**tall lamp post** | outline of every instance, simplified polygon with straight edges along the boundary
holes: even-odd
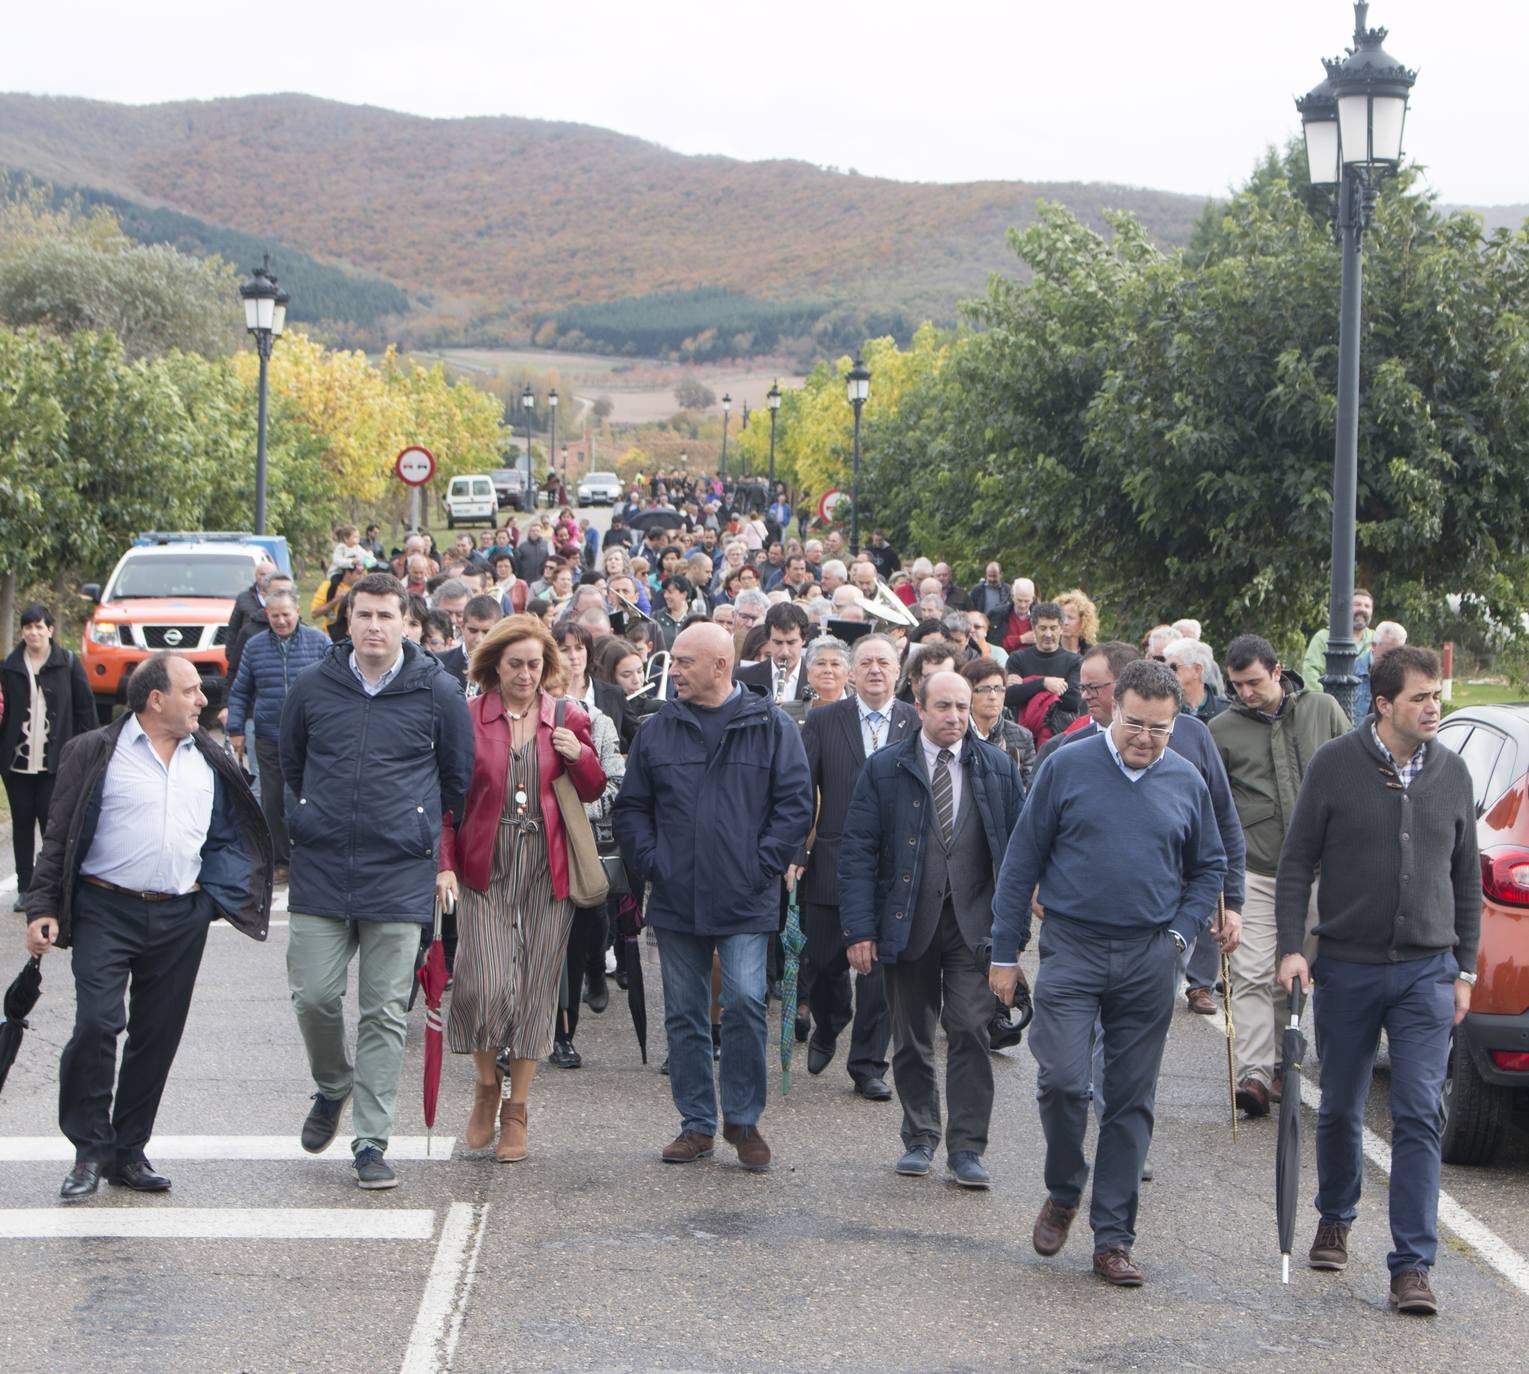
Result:
[[[528,510],[534,512],[539,505],[534,480],[532,457],[532,426],[535,404],[534,394],[530,386],[526,383],[521,394],[521,404],[526,425],[526,455],[525,464]]]
[[[767,394],[767,405],[770,415],[769,482],[769,500],[774,503],[776,490],[775,469],[775,450],[777,413],[781,404],[782,396],[777,378]]]
[[[251,278],[238,289],[244,305],[246,328],[255,340],[259,359],[256,475],[254,524],[255,534],[266,534],[267,460],[268,366],[274,342],[283,332],[289,296],[270,273],[269,255],[265,256],[262,266],[254,268]]]
[[[860,550],[858,533],[860,508],[859,485],[861,457],[861,414],[863,406],[868,398],[871,374],[858,354],[846,378],[847,395],[854,412],[851,528],[850,553],[857,556]]]
[[[729,420],[732,399],[729,393],[724,393],[721,399],[724,418],[722,437],[722,444],[719,475],[724,484],[726,480],[727,445]]]
[[[549,445],[548,450],[549,470],[555,473],[557,448],[556,429],[558,398],[557,389],[551,388],[547,398],[547,403],[549,410]],[[563,484],[566,488],[566,472],[565,470]]]
[[[1409,93],[1417,75],[1383,52],[1387,29],[1366,29],[1368,3],[1355,3],[1355,42],[1344,61],[1324,60],[1328,78],[1296,102],[1303,124],[1311,184],[1331,190],[1335,198],[1334,235],[1341,248],[1340,326],[1333,498],[1329,629],[1324,686],[1352,719],[1357,681],[1353,670],[1358,648],[1353,636],[1353,602],[1357,489],[1360,340],[1363,235],[1371,219],[1382,179],[1399,166]]]

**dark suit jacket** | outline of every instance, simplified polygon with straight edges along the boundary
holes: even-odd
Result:
[[[771,698],[774,682],[774,666],[766,659],[744,668],[737,669],[734,674],[735,681],[760,695]],[[805,669],[798,672],[797,701],[806,701],[810,699],[810,690]]]
[[[625,693],[617,685],[598,679],[592,679],[595,706],[610,718],[620,738],[623,753],[628,751],[637,726],[637,716],[634,711],[630,715]]]
[[[443,668],[454,677],[460,686],[465,690],[466,684],[467,658],[464,646],[458,645],[438,655],[438,661]]]
[[[801,732],[816,800],[816,834],[809,857],[804,849],[796,861],[807,869],[797,886],[800,901],[836,908],[838,901],[837,867],[842,825],[861,769],[866,758],[859,719],[859,703],[848,696],[841,701],[809,711]],[[894,700],[887,709],[890,713],[882,748],[899,743],[917,734],[921,726],[916,708]]]

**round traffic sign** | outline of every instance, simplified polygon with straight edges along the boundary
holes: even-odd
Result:
[[[420,446],[410,446],[400,451],[395,464],[395,471],[400,480],[411,486],[423,486],[431,480],[436,471],[436,460],[429,450]]]
[[[835,509],[839,502],[844,499],[844,493],[835,488],[831,488],[822,493],[818,504],[817,511],[820,522],[824,524],[831,524],[835,517]]]

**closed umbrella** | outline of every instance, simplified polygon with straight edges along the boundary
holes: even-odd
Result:
[[[435,904],[432,939],[424,961],[417,971],[417,977],[426,999],[426,1017],[424,1051],[423,1106],[427,1133],[427,1154],[437,1110],[443,1057],[443,1024],[441,1012],[441,1001],[447,985],[447,973],[442,935],[443,905],[438,899]]]
[[[617,931],[622,947],[622,965],[626,976],[629,1007],[643,1064],[647,1064],[647,1012],[640,944],[640,933],[644,924],[642,910],[634,896],[629,893],[619,897],[617,924]]]
[[[41,984],[40,957],[32,956],[4,994],[4,1021],[0,1025],[0,1088],[2,1088],[17,1054],[28,1024],[27,1018],[38,1000]]]
[[[806,945],[806,938],[801,928],[799,908],[794,890],[788,904],[786,925],[782,935],[784,965],[781,986],[781,1029],[780,1033],[781,1091],[784,1096],[790,1091],[790,1066],[795,1043],[795,1028],[798,998],[798,987],[801,955]]]
[[[1301,1071],[1307,1044],[1299,1025],[1305,994],[1304,984],[1297,978],[1292,985],[1289,998],[1290,1018],[1282,1039],[1282,1086],[1276,1154],[1276,1201],[1278,1236],[1282,1259],[1282,1281],[1288,1284],[1299,1187],[1301,1107]]]

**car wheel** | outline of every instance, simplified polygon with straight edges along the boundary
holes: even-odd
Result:
[[[1491,1161],[1502,1141],[1512,1106],[1510,1092],[1482,1079],[1467,1049],[1461,1044],[1457,1033],[1452,1033],[1449,1057],[1441,1100],[1442,1134],[1441,1153],[1444,1163],[1467,1166],[1484,1165]]]

